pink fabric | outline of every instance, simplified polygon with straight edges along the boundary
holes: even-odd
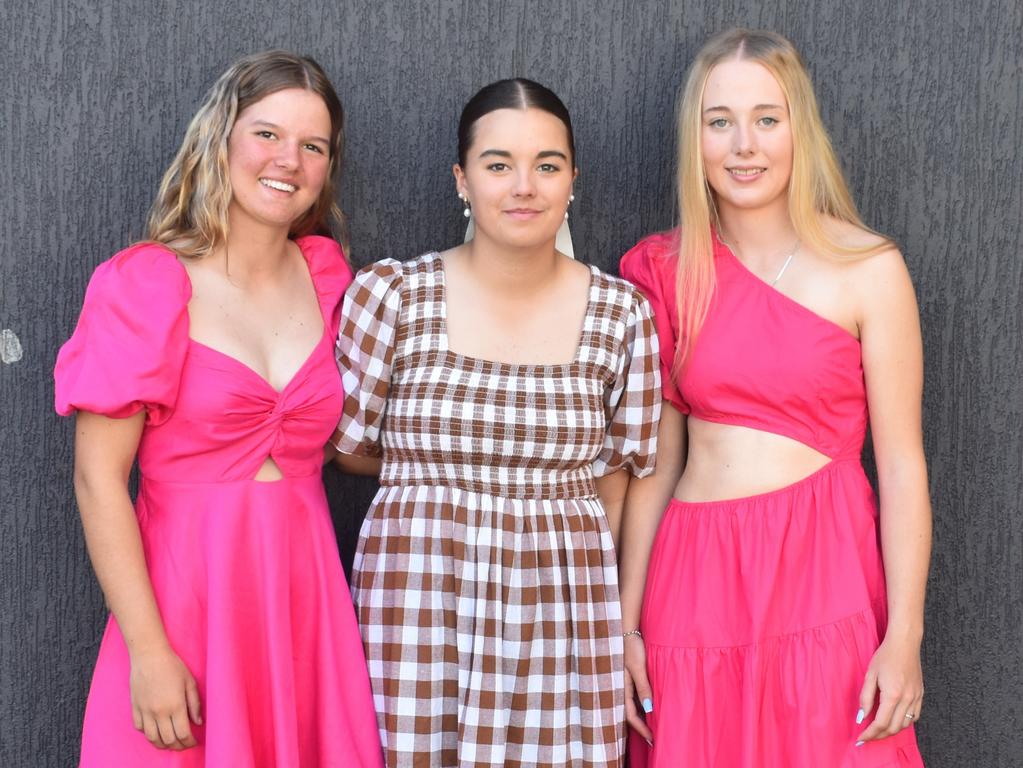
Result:
[[[715,246],[716,291],[711,309],[680,384],[669,377],[678,325],[675,301],[675,236],[667,234],[649,237],[624,256],[620,270],[651,300],[662,339],[665,398],[694,418],[755,428],[796,439],[833,458],[823,469],[785,488],[746,498],[707,503],[671,501],[661,521],[652,550],[641,619],[655,708],[648,721],[655,735],[652,751],[636,737],[631,740],[632,768],[726,767],[731,768],[866,768],[923,766],[912,727],[888,739],[855,747],[856,736],[871,722],[854,723],[864,672],[886,628],[886,598],[877,527],[877,504],[859,461],[868,416],[859,345],[853,335],[788,298],[753,275],[719,241]]]
[[[748,271],[726,246],[715,240],[714,258],[717,286],[711,309],[681,381],[676,383],[671,371],[679,325],[676,307],[675,268],[677,253],[676,237],[670,232],[645,238],[622,258],[621,274],[644,291],[656,314],[661,353],[664,397],[681,410],[701,420],[745,426],[793,438],[832,458],[859,457],[865,434],[867,415],[859,341],[844,329],[785,296]]]
[[[322,449],[338,421],[343,394],[332,352],[343,292],[353,278],[336,243],[324,237],[298,240],[315,286],[324,322],[323,337],[293,379],[279,392],[246,365],[188,338],[189,279],[173,252],[148,243],[127,249],[99,267],[91,280],[76,332],[60,351],[55,371],[57,411],[65,415],[81,409],[121,419],[146,409],[146,422],[138,452],[141,481],[136,507],[150,576],[170,642],[199,682],[205,725],[194,729],[201,745],[182,752],[158,751],[131,725],[128,654],[115,621],[111,617],[99,653],[86,710],[82,744],[82,766],[381,766],[382,757],[363,652],[320,477]],[[269,455],[285,476],[275,483],[252,480]]]

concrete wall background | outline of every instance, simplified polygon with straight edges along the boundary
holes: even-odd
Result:
[[[349,149],[341,201],[350,217],[354,261],[360,265],[385,256],[404,258],[460,239],[463,221],[450,177],[458,110],[476,88],[498,77],[524,75],[546,83],[562,96],[574,116],[581,172],[572,217],[577,254],[607,269],[642,234],[672,225],[673,101],[686,66],[707,34],[735,24],[774,28],[794,39],[812,69],[825,117],[866,220],[902,244],[921,299],[927,361],[925,424],[935,515],[935,543],[924,654],[928,695],[919,737],[932,767],[1023,765],[1023,478],[1023,152],[1023,6],[1015,0],[977,0],[967,12],[953,0],[913,3],[716,0],[565,2],[470,0],[241,3],[188,0],[42,0],[0,5],[0,171],[0,326],[19,336],[24,357],[0,368],[0,766],[65,766],[75,763],[84,699],[103,620],[102,598],[88,565],[71,489],[72,424],[52,414],[52,366],[57,349],[73,328],[88,277],[95,265],[139,235],[157,183],[204,91],[233,58],[253,50],[281,46],[311,53],[333,77],[348,113]],[[328,477],[341,549],[349,560],[372,482]]]

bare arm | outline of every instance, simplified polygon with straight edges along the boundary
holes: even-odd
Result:
[[[922,437],[921,412],[923,361],[918,309],[912,285],[900,253],[891,250],[865,261],[857,276],[862,309],[860,324],[863,362],[880,493],[880,532],[888,598],[888,629],[868,671],[861,696],[861,708],[868,714],[873,708],[876,688],[881,695],[874,721],[859,738],[865,740],[893,735],[919,716],[923,695],[920,649],[923,632],[924,600],[931,546],[931,513]]]
[[[340,470],[348,474],[371,476],[379,476],[383,460],[377,456],[360,455],[340,453],[332,444],[328,443],[325,447],[324,459],[325,463],[331,462]]]
[[[631,480],[625,500],[619,560],[619,578],[624,631],[628,632],[639,627],[643,596],[651,549],[662,514],[673,494],[685,464],[686,448],[685,416],[666,400],[661,408],[655,473],[644,478]],[[637,695],[645,710],[653,705],[646,673],[645,652],[641,637],[629,634],[625,639],[626,679],[626,711],[629,722],[648,742],[653,736],[637,709],[635,699]]]
[[[200,723],[198,693],[194,679],[171,648],[160,616],[146,566],[139,528],[127,487],[128,478],[141,436],[145,415],[141,413],[127,419],[115,419],[80,411],[76,417],[75,462],[74,484],[88,550],[97,578],[127,646],[131,661],[131,692],[134,723],[159,748],[183,749],[195,745],[188,721]]]
[[[616,553],[619,550],[622,516],[625,499],[630,482],[630,475],[626,469],[621,469],[598,478],[597,477],[595,483],[604,508],[614,544]]]

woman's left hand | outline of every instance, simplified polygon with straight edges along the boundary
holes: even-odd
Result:
[[[880,692],[880,700],[873,721],[858,737],[857,746],[866,741],[882,739],[893,735],[912,724],[919,718],[924,694],[920,656],[920,643],[910,640],[898,640],[886,637],[869,664],[860,696],[860,711],[857,715],[857,723],[861,722],[874,708],[875,700]]]

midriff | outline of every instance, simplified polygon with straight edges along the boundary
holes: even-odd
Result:
[[[769,492],[791,485],[819,470],[831,461],[830,457],[792,438],[747,427],[704,421],[690,416],[687,420],[688,450],[686,467],[675,489],[675,497],[686,502],[707,502],[741,498]]]

